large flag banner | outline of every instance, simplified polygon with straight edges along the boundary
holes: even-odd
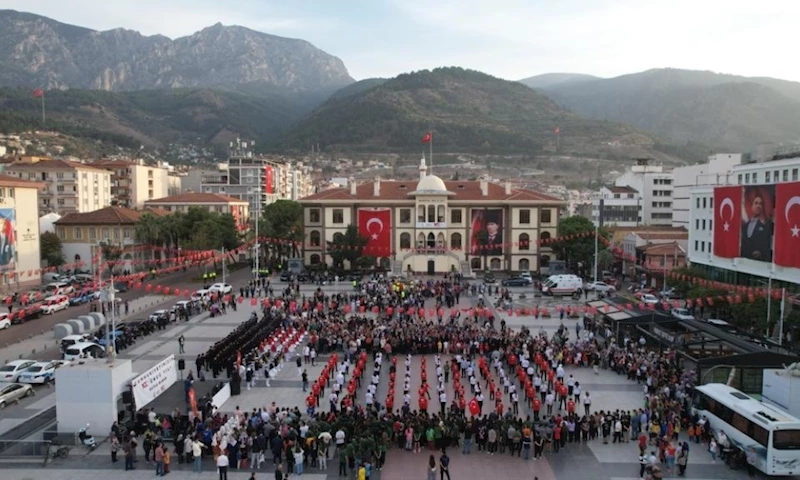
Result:
[[[742,206],[741,247],[740,253],[741,257],[763,262],[772,262],[775,203],[775,185],[748,185],[744,187]]]
[[[786,267],[800,268],[800,182],[776,184],[776,210],[774,218],[775,223],[774,240],[774,264]]]
[[[271,194],[275,193],[274,184],[274,171],[272,166],[267,165],[265,168],[265,191],[267,194]]]
[[[742,187],[738,186],[714,188],[714,211],[713,252],[715,256],[726,258],[734,258],[740,255],[740,234],[742,206]]]
[[[390,255],[391,249],[391,209],[372,210],[366,209],[359,209],[358,216],[359,233],[368,239],[367,244],[363,251],[363,255],[369,255],[377,257],[386,257]]]

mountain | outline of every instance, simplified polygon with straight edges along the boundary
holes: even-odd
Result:
[[[549,88],[565,84],[595,80],[599,80],[601,78],[592,75],[575,73],[548,73],[526,78],[518,81],[529,87],[534,88]]]
[[[194,88],[112,92],[74,89],[47,91],[46,98],[47,123],[42,126],[39,100],[32,98],[29,89],[0,88],[0,133],[13,133],[44,128],[73,136],[112,142],[124,147],[137,148],[141,145],[152,147],[161,147],[170,143],[184,143],[225,145],[238,136],[257,141],[257,145],[265,145],[283,132],[290,125],[312,110],[318,103],[315,97],[300,93],[291,95],[286,93],[252,95],[231,91]]]
[[[800,83],[769,78],[745,77],[708,72],[673,69],[656,69],[613,78],[554,84],[537,89],[560,104],[590,118],[623,122],[678,143],[700,143],[715,149],[729,149],[739,151],[751,151],[761,142],[795,142],[800,140]]]
[[[554,126],[561,128],[561,151],[583,151],[603,142],[616,142],[633,145],[651,144],[653,140],[630,127],[614,123],[584,119],[561,107],[547,97],[519,83],[499,79],[480,72],[452,67],[404,74],[352,95],[334,96],[294,127],[274,145],[280,149],[304,149],[309,143],[317,143],[327,149],[365,151],[385,150],[396,151],[421,150],[420,138],[425,131],[433,131],[434,150],[456,152],[480,151],[489,152],[540,152],[547,143],[555,147]]]
[[[371,78],[367,79],[361,80],[346,86],[335,92],[331,95],[330,99],[333,99],[345,97],[361,93],[383,84],[389,80],[384,78]]]
[[[197,87],[256,88],[268,91],[305,91],[330,93],[353,82],[341,60],[320,50],[304,40],[279,37],[236,26],[213,25],[191,35],[173,40],[160,35],[145,36],[133,30],[117,29],[102,32],[65,24],[37,15],[9,10],[0,10],[0,85],[33,88],[61,89],[76,88],[112,91]]]

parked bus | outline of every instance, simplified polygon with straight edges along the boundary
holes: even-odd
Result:
[[[723,431],[730,440],[732,445],[740,448],[746,452],[752,447],[757,455],[754,467],[768,475],[779,476],[790,476],[800,473],[800,420],[776,408],[758,401],[736,389],[723,384],[706,384],[695,388],[693,403],[694,413],[706,417],[713,432]]]

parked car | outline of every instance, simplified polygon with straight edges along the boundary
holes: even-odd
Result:
[[[162,309],[159,309],[150,314],[149,320],[156,322],[160,321],[168,321],[170,317],[170,313],[166,310]]]
[[[216,293],[224,295],[232,292],[232,286],[226,283],[215,283],[208,289],[212,293]]]
[[[684,308],[675,308],[671,310],[671,315],[676,318],[682,320],[695,320],[694,316],[690,312],[690,311]]]
[[[649,294],[644,294],[640,297],[640,301],[646,304],[650,304],[657,305],[661,303],[659,299],[655,296],[655,295],[647,293]]]
[[[506,279],[502,280],[502,285],[505,286],[516,287],[523,286],[527,286],[531,284],[529,280],[519,276],[513,276]]]
[[[533,279],[531,273],[529,272],[521,272],[519,275],[520,277],[525,279],[529,281],[528,285],[533,283]]]
[[[72,285],[65,282],[54,282],[47,285],[45,289],[45,293],[51,296],[60,295],[68,295],[74,292],[74,288]]]
[[[596,291],[600,293],[607,293],[616,289],[613,286],[601,281],[593,282],[585,284],[585,289],[589,291]]]
[[[69,347],[65,350],[63,360],[73,361],[85,358],[105,358],[105,349],[101,346],[93,342],[84,342],[82,343],[77,343]]]
[[[69,298],[65,295],[54,295],[44,300],[43,304],[39,307],[42,314],[52,314],[58,311],[66,309],[70,304]]]
[[[0,385],[0,409],[4,409],[7,405],[18,401],[23,398],[33,395],[34,393],[32,386],[16,383],[12,383],[5,385]]]
[[[4,313],[0,314],[0,329],[5,329],[10,328],[11,324],[11,320],[8,313]]]
[[[93,336],[89,334],[74,334],[72,335],[68,335],[61,339],[60,346],[62,353],[69,347],[77,343],[83,343],[93,341]]]
[[[198,301],[208,298],[210,295],[210,291],[206,289],[200,289],[193,293],[190,298],[191,300]]]
[[[88,291],[87,292],[78,294],[74,296],[69,299],[69,306],[73,306],[85,304],[95,299],[94,292]]]
[[[285,271],[280,273],[280,281],[285,282],[290,282],[292,279],[292,273],[288,271]]]
[[[483,279],[484,283],[488,284],[492,284],[496,283],[496,278],[494,274],[490,272],[484,274]]]
[[[0,367],[0,381],[5,382],[16,382],[23,371],[37,362],[30,360],[13,360]]]
[[[18,381],[21,383],[25,383],[29,384],[34,383],[40,383],[45,384],[55,380],[55,371],[59,364],[58,362],[52,361],[50,362],[38,362],[26,369],[20,376]]]

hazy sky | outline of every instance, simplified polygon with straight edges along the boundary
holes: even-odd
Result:
[[[0,7],[46,15],[60,21],[100,30],[121,27],[174,38],[187,35],[213,24],[240,25],[272,34],[304,39],[344,61],[354,79],[394,75],[404,72],[441,66],[459,66],[480,70],[503,78],[516,79],[548,72],[578,72],[607,77],[664,67],[698,69],[751,76],[769,76],[800,81],[800,63],[794,61],[791,45],[797,45],[796,19],[800,17],[800,1],[792,0],[523,0],[213,0],[1,0]]]

